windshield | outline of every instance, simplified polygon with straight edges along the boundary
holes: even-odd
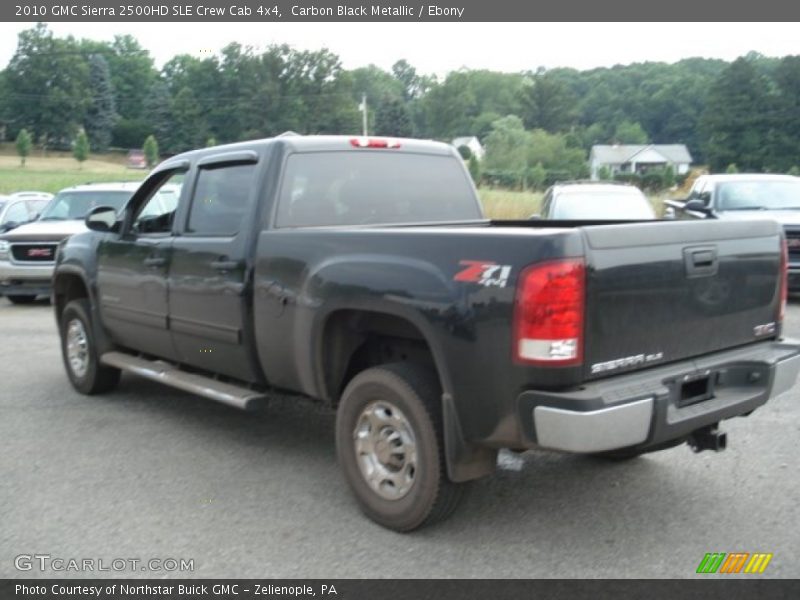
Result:
[[[627,191],[621,192],[586,192],[566,193],[559,195],[551,218],[567,220],[628,220],[655,219],[655,212],[644,194]]]
[[[277,223],[278,227],[406,223],[471,220],[483,218],[470,180],[459,159],[450,156],[404,153],[381,150],[306,153],[291,155],[288,160],[278,208]]]
[[[758,180],[730,182],[718,184],[717,192],[718,204],[718,209],[722,211],[731,210],[786,210],[795,209],[800,210],[800,179],[796,181],[756,181]]]
[[[98,206],[111,206],[118,211],[123,208],[132,195],[133,191],[101,191],[75,191],[59,193],[43,211],[40,220],[56,220],[83,219],[89,211]]]

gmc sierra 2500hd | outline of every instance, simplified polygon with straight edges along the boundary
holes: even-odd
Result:
[[[365,514],[386,527],[406,532],[452,512],[467,481],[493,472],[498,448],[540,448],[621,458],[688,442],[697,450],[725,447],[719,421],[748,414],[794,384],[800,365],[800,345],[780,338],[786,295],[786,262],[782,228],[775,222],[639,222],[489,221],[484,218],[473,184],[455,148],[434,142],[372,138],[282,136],[277,138],[192,151],[167,160],[151,173],[122,212],[97,207],[86,219],[88,230],[59,245],[52,295],[67,374],[77,391],[88,394],[110,391],[124,370],[245,409],[276,391],[298,393],[336,406],[337,455],[346,480]],[[150,204],[164,185],[180,188],[175,210],[154,210]]]

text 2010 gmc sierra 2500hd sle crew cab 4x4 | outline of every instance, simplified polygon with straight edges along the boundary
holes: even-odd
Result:
[[[76,390],[89,394],[111,390],[124,370],[245,409],[274,391],[308,395],[336,406],[336,450],[345,477],[364,513],[389,528],[406,531],[445,517],[453,509],[467,481],[493,472],[498,449],[548,448],[559,451],[626,457],[688,441],[696,449],[724,447],[719,421],[748,414],[794,384],[800,365],[800,345],[780,338],[786,292],[783,229],[774,221],[608,223],[548,221],[493,222],[484,219],[470,176],[453,147],[433,142],[371,138],[289,136],[193,151],[168,159],[152,172],[118,218],[115,210],[97,208],[86,218],[90,232],[75,235],[59,246],[52,295],[67,373]],[[164,185],[180,186],[178,207],[165,213],[149,206]]]

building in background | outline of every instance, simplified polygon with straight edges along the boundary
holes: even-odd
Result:
[[[642,174],[654,169],[661,169],[671,166],[676,175],[688,173],[692,159],[687,147],[682,144],[652,144],[626,145],[594,145],[591,150],[589,162],[590,166],[591,178],[595,180],[600,179],[599,173],[605,166],[611,177],[618,173],[635,173]]]

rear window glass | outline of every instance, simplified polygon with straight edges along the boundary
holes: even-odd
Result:
[[[472,185],[459,160],[454,157],[380,151],[348,151],[296,154],[289,156],[280,195],[276,227],[289,227],[406,223],[483,219]]]
[[[645,196],[639,193],[589,192],[582,193],[576,192],[559,195],[553,213],[553,218],[567,220],[626,220],[655,219],[654,210]]]

